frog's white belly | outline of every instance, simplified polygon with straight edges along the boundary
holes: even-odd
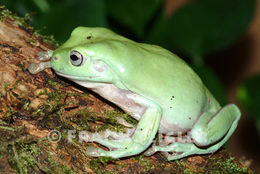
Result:
[[[141,116],[142,116],[146,109],[146,106],[143,106],[135,102],[133,99],[139,97],[139,95],[135,94],[129,90],[121,89],[112,84],[101,83],[97,83],[81,81],[75,81],[74,79],[74,83],[75,82],[89,89],[90,89],[104,98],[120,107],[123,110],[128,113],[134,118],[137,120],[140,120]]]
[[[82,86],[83,86],[93,91],[109,101],[115,104],[121,108],[123,110],[128,113],[134,118],[137,120],[141,120],[140,119],[144,113],[146,111],[147,107],[135,102],[139,98],[143,98],[143,97],[128,90],[122,89],[119,88],[112,84],[88,82],[72,80],[75,82]],[[178,126],[177,125],[168,123],[163,114],[161,119],[160,126],[158,131],[161,133],[167,134],[176,135],[180,133],[185,133],[191,129],[183,129]]]

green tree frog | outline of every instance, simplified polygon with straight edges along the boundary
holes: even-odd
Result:
[[[214,97],[204,85],[199,77],[184,61],[174,54],[167,50],[159,46],[136,42],[119,35],[105,28],[99,28],[77,27],[71,34],[70,38],[61,46],[54,51],[49,51],[39,56],[41,60],[52,59],[48,62],[43,62],[39,64],[33,64],[29,66],[29,71],[34,74],[46,68],[50,67],[59,75],[75,82],[76,83],[92,90],[104,98],[115,104],[138,121],[137,126],[129,132],[124,134],[108,131],[105,132],[106,136],[97,133],[93,134],[89,133],[89,141],[93,141],[109,148],[109,152],[100,148],[88,147],[86,151],[87,155],[92,156],[107,156],[115,158],[127,157],[141,153],[145,151],[144,155],[151,155],[157,151],[162,152],[166,156],[168,160],[174,160],[195,154],[203,154],[215,152],[227,141],[236,128],[241,115],[237,105],[231,104],[221,107]],[[161,135],[159,139],[159,143],[153,143],[157,134]]]

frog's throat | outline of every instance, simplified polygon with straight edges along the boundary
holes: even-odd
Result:
[[[99,77],[97,76],[82,76],[78,77],[80,76],[75,76],[63,73],[55,70],[55,73],[59,75],[60,76],[67,78],[73,81],[77,80],[80,81],[93,81],[91,80],[96,79]]]

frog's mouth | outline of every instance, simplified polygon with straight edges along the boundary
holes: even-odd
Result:
[[[63,73],[59,71],[54,70],[56,71],[54,72],[60,76],[67,78],[73,81],[75,80],[80,81],[92,81],[94,79],[98,78],[98,76],[79,76],[81,77],[77,76],[71,75]]]

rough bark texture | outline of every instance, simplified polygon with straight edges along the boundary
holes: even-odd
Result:
[[[46,38],[39,35],[27,24],[25,19],[19,18],[13,15],[8,11],[0,7],[1,14],[0,29],[0,143],[0,173],[247,173],[251,171],[244,165],[246,163],[236,160],[226,150],[221,150],[214,154],[201,156],[195,156],[176,161],[168,162],[159,152],[151,157],[145,157],[141,155],[129,158],[115,160],[110,158],[90,158],[84,154],[86,146],[98,146],[98,144],[92,143],[80,143],[77,138],[73,138],[73,142],[68,142],[67,135],[67,130],[86,131],[102,130],[106,128],[119,131],[123,131],[124,127],[116,123],[116,117],[122,117],[129,121],[134,123],[135,121],[108,102],[103,100],[91,92],[55,75],[50,68],[35,75],[31,75],[27,69],[28,65],[33,62],[37,62],[37,53],[49,49],[56,49],[53,45],[46,43]],[[56,133],[48,134],[53,130],[58,130],[61,134],[59,141],[54,141],[59,138]]]

